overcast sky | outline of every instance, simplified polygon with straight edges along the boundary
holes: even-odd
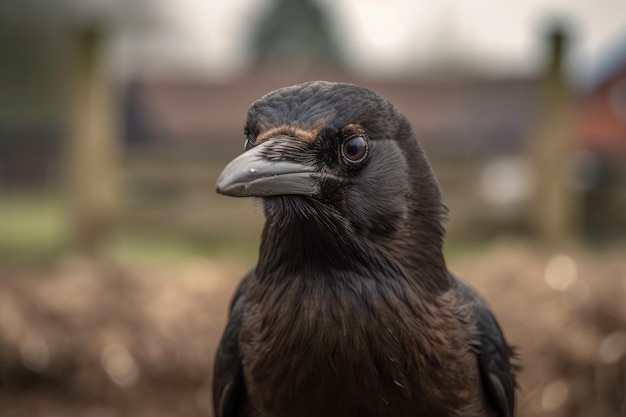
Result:
[[[590,78],[613,51],[626,52],[626,0],[524,0],[500,1],[478,0],[318,0],[331,10],[337,37],[352,69],[371,74],[393,74],[409,70],[425,70],[438,60],[471,61],[473,66],[490,74],[520,73],[527,74],[534,72],[540,64],[542,56],[542,36],[548,23],[556,19],[564,19],[573,31],[575,41],[572,58],[572,74],[578,78]],[[244,48],[250,27],[261,9],[266,7],[271,0],[185,0],[171,1],[162,0],[162,17],[166,30],[131,42],[126,41],[123,50],[127,60],[140,57],[151,66],[163,70],[185,70],[213,77],[229,76],[244,68],[246,63]]]

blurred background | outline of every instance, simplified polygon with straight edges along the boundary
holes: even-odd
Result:
[[[413,124],[441,183],[450,212],[446,250],[450,268],[480,290],[495,311],[509,340],[519,348],[525,369],[520,375],[519,416],[626,416],[626,4],[620,0],[533,0],[524,2],[379,0],[234,0],[228,3],[209,0],[55,0],[0,0],[0,415],[4,416],[211,416],[211,361],[225,321],[228,302],[239,278],[254,264],[264,216],[250,201],[217,196],[213,188],[219,171],[243,149],[243,126],[248,106],[263,94],[283,86],[316,79],[357,83],[388,97]]]

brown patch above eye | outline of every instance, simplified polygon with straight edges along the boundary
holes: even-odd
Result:
[[[341,129],[341,132],[344,137],[349,136],[351,136],[359,134],[365,134],[365,130],[361,125],[357,124],[349,124],[347,125]]]
[[[319,133],[317,129],[313,131],[304,129],[296,126],[284,125],[273,127],[263,131],[259,134],[256,140],[257,144],[274,136],[280,135],[284,135],[293,137],[310,143],[315,141]]]

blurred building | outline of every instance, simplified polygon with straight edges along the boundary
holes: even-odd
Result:
[[[502,217],[502,208],[489,203],[480,188],[481,169],[489,161],[500,158],[520,156],[536,122],[537,100],[537,81],[533,79],[513,78],[495,80],[466,78],[432,81],[420,79],[360,79],[346,73],[317,70],[288,72],[275,69],[260,69],[227,83],[212,83],[201,80],[183,79],[146,79],[133,81],[127,91],[127,140],[130,145],[129,152],[136,160],[157,154],[171,158],[211,162],[221,166],[242,150],[243,126],[248,106],[255,100],[275,88],[306,81],[320,79],[348,82],[364,85],[389,99],[408,117],[434,163],[451,207],[464,207],[454,213],[455,223],[462,224],[476,216],[487,218]],[[517,222],[522,212],[521,208],[512,210],[501,221]],[[517,202],[515,195],[507,204]]]
[[[360,79],[345,73],[319,70],[289,72],[275,69],[260,69],[226,83],[213,83],[196,79],[137,79],[128,86],[126,100],[126,137],[131,154],[144,157],[151,153],[223,163],[241,151],[243,140],[242,128],[248,106],[256,99],[272,89],[309,80],[324,79],[351,82],[367,86],[392,101],[410,120],[433,161],[447,196],[448,203],[454,211],[453,223],[473,228],[477,226],[488,231],[503,226],[509,229],[524,229],[524,205],[532,187],[532,168],[522,159],[538,120],[539,104],[539,79],[510,77],[499,79],[457,78],[444,80],[406,79]],[[623,175],[626,157],[626,121],[622,114],[625,66],[612,74],[593,91],[578,98],[574,117],[577,148],[573,186],[584,192],[585,214],[582,219],[587,230],[599,226],[590,216],[624,222],[622,188],[626,181]],[[616,207],[615,212],[595,213],[594,205],[605,211],[610,207]],[[602,201],[596,199],[602,188]]]
[[[491,236],[501,232],[529,230],[526,209],[535,182],[540,180],[525,156],[541,114],[540,77],[505,76],[490,78],[456,72],[452,77],[415,74],[392,78],[368,78],[347,72],[336,49],[333,30],[320,4],[304,0],[282,7],[279,2],[258,20],[258,30],[251,31],[251,45],[257,52],[254,66],[242,75],[219,82],[183,73],[173,76],[139,74],[125,81],[111,96],[117,106],[116,119],[122,123],[112,129],[121,135],[123,163],[120,168],[121,197],[134,200],[119,217],[137,219],[177,202],[183,188],[191,188],[196,195],[211,193],[218,170],[243,148],[242,129],[248,107],[256,99],[278,87],[318,79],[362,84],[388,98],[408,117],[433,162],[452,212],[450,230]],[[66,0],[55,25],[36,27],[46,13],[13,12],[0,15],[0,45],[8,58],[0,69],[0,85],[4,86],[0,102],[0,189],[25,184],[35,185],[60,180],[66,154],[67,106],[64,89],[72,83],[60,62],[68,62],[63,29],[78,24],[95,28],[104,36],[113,33],[147,9],[155,8],[156,1],[134,0],[127,9],[114,7],[84,11],[76,1]],[[626,157],[626,61],[604,75],[593,90],[577,97],[574,133],[577,149],[572,185],[583,193],[583,226],[587,232],[625,230],[624,192]],[[188,205],[162,214],[187,221]],[[203,217],[195,224],[187,224],[187,229],[198,230],[208,227]],[[302,51],[314,51],[315,59],[302,60]],[[23,22],[32,22],[35,31],[23,31]],[[158,220],[152,226],[174,224]]]

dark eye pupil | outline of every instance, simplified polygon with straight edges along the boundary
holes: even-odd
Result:
[[[344,143],[343,148],[343,153],[346,158],[351,161],[358,161],[362,159],[365,155],[367,148],[366,142],[364,138],[360,136],[357,136],[350,139]]]

